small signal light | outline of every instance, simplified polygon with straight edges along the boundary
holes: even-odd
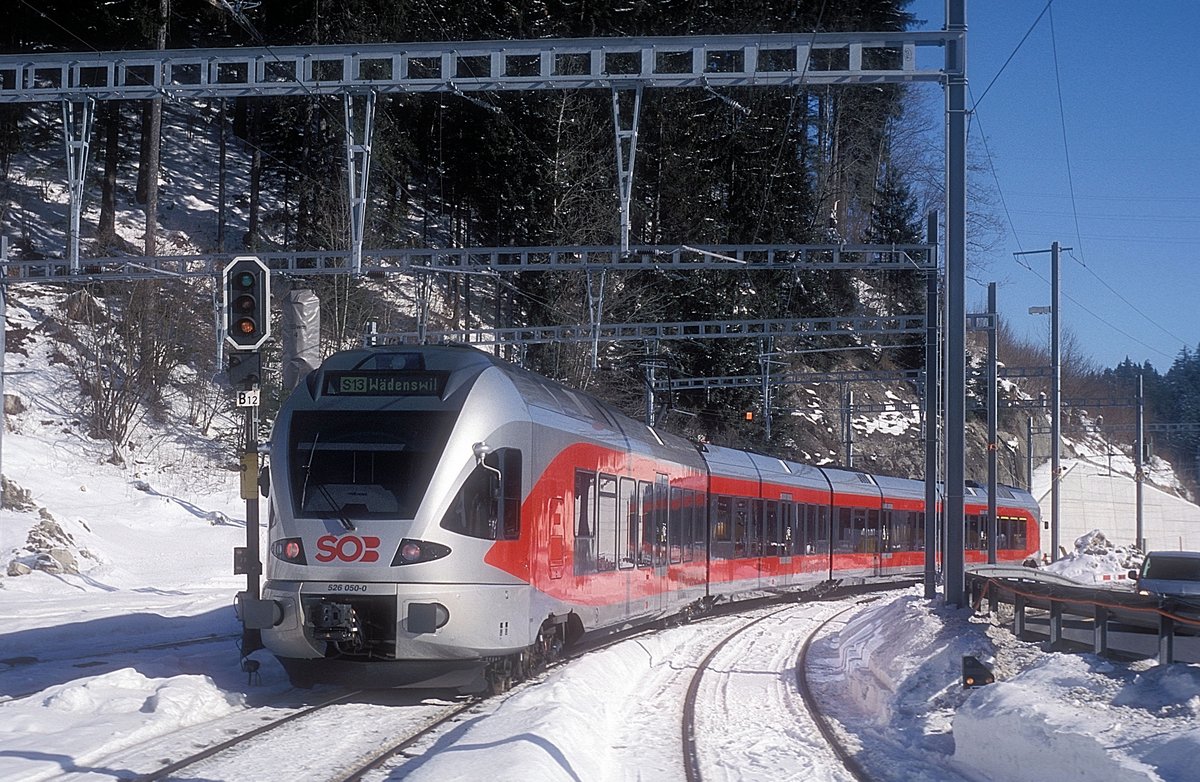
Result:
[[[975,656],[965,655],[962,659],[962,687],[967,688],[972,688],[994,683],[995,678],[991,670]]]
[[[746,411],[744,414],[744,419],[747,421],[753,421],[754,415],[753,411]]]
[[[223,271],[226,339],[232,349],[246,351],[259,350],[270,335],[270,269],[256,256],[242,256],[234,259]]]

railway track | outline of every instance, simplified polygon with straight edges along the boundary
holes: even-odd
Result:
[[[466,700],[456,697],[428,698],[429,691],[390,690],[337,692],[318,702],[296,700],[311,698],[312,692],[288,691],[268,704],[166,734],[97,758],[89,757],[55,778],[81,778],[102,770],[125,780],[220,779],[226,782],[308,779],[346,782],[419,767],[430,759],[429,749],[444,745],[449,728],[459,723],[470,708],[498,706],[504,698]],[[674,779],[685,769],[689,780],[698,780],[702,768],[706,779],[737,778],[737,764],[745,761],[719,747],[697,746],[696,736],[712,737],[714,730],[696,728],[713,715],[697,714],[697,702],[752,713],[754,720],[775,712],[764,711],[761,682],[751,681],[749,705],[731,706],[745,682],[731,683],[734,676],[762,677],[791,687],[791,659],[797,649],[846,610],[845,603],[807,602],[797,605],[792,595],[782,607],[777,599],[750,606],[754,618],[745,622],[747,604],[723,605],[701,619],[712,628],[687,643],[687,655],[661,667],[664,677],[648,701],[681,703],[678,694],[688,687],[683,724],[685,762],[671,761],[662,770]],[[618,634],[566,658],[571,662],[622,642],[654,648],[655,642],[638,639],[662,629],[658,624]],[[778,627],[770,629],[775,651],[765,657],[754,648],[754,628],[771,624],[791,626],[795,632],[780,635]],[[784,736],[787,743],[812,744],[810,737]],[[536,690],[540,676],[512,692]],[[797,767],[793,761],[784,776],[794,776]],[[630,748],[640,752],[647,749],[631,741]],[[785,703],[783,721],[790,720]],[[677,706],[674,726],[680,726]],[[851,774],[845,780],[865,778]]]
[[[173,760],[162,756],[182,748],[179,735],[164,740],[173,742],[164,749],[151,742],[89,765],[108,768],[121,767],[137,771],[136,782],[178,779],[220,779],[226,782],[310,779],[343,782],[355,780],[432,731],[450,722],[478,703],[477,699],[454,701],[422,699],[419,694],[402,691],[350,691],[304,707],[272,710],[284,712],[278,716],[264,716],[260,708],[221,722],[224,732],[234,735]]]
[[[839,739],[810,691],[805,671],[809,645],[829,625],[871,598],[846,606],[809,603],[784,607],[759,616],[739,626],[719,641],[696,668],[685,695],[681,730],[684,773],[687,782],[715,779],[739,779],[753,768],[755,778],[807,778],[820,768],[844,768],[845,776],[836,779],[873,782],[854,755]],[[782,723],[768,730],[761,722],[774,716]],[[791,653],[802,642],[800,653],[793,663]],[[702,737],[719,737],[710,747]],[[757,642],[764,633],[771,643]],[[794,703],[797,693],[804,706]],[[794,665],[795,678],[789,675]]]

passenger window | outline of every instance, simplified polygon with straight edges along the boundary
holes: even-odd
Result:
[[[575,532],[574,565],[576,575],[595,571],[595,553],[594,534],[596,518],[595,501],[596,474],[580,470],[576,472],[574,499]]]
[[[717,541],[731,541],[731,499],[726,496],[717,496],[713,501],[715,508],[715,522],[713,534],[713,539]]]
[[[654,500],[654,490],[652,484],[639,480],[640,507],[641,515],[640,519],[641,541],[640,550],[638,556],[638,565],[644,567],[651,567],[653,562],[654,545],[656,530],[653,512]]]
[[[622,477],[620,481],[619,515],[618,520],[621,526],[618,532],[619,558],[619,567],[628,568],[635,566],[636,553],[639,548],[639,516],[636,483],[632,478]]]
[[[617,480],[615,476],[600,474],[598,484],[596,526],[594,530],[597,546],[596,569],[600,571],[614,570],[617,566],[617,517],[618,513],[617,494]]]

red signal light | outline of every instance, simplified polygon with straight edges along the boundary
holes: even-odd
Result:
[[[270,270],[259,258],[252,256],[242,256],[235,259],[223,269],[224,313],[223,324],[226,330],[226,341],[235,350],[259,350],[271,333],[270,302]]]

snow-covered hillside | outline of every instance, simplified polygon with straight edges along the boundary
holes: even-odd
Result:
[[[212,734],[219,720],[281,696],[288,688],[280,667],[261,651],[261,682],[252,683],[241,669],[232,599],[244,582],[232,574],[232,548],[242,542],[244,509],[229,456],[177,421],[168,427],[145,426],[124,464],[113,464],[109,445],[88,438],[74,406],[73,378],[50,340],[35,327],[38,314],[56,306],[53,297],[30,297],[9,311],[28,333],[9,362],[8,392],[17,400],[3,442],[3,467],[23,505],[0,510],[0,551],[19,575],[0,576],[0,780],[99,779],[139,772],[152,747],[175,753]],[[870,605],[817,645],[821,697],[883,779],[1012,781],[1047,778],[1185,782],[1193,778],[1189,759],[1200,747],[1200,667],[1192,665],[1118,664],[1087,655],[1053,655],[964,610],[949,610],[910,591]],[[649,693],[677,672],[682,648],[700,648],[698,624],[613,649],[592,660],[551,672],[543,682],[492,702],[468,724],[436,742],[433,754],[404,761],[388,778],[525,780],[537,768],[541,779],[605,780],[635,777],[648,768],[633,746],[652,746],[669,779],[678,736],[644,731],[632,745],[622,715],[635,703],[620,693]],[[773,711],[751,726],[712,728],[700,738],[714,744],[734,736],[741,761],[727,772],[744,780],[778,779],[775,764],[755,762],[755,746],[796,745],[799,715]],[[965,653],[993,662],[999,683],[976,691],[960,688],[960,660]],[[760,640],[794,661],[790,622]],[[297,768],[248,769],[245,780],[297,779]],[[803,778],[844,779],[845,772],[820,760]],[[675,703],[682,695],[668,687],[661,696]],[[1084,503],[1088,515],[1105,506]],[[564,762],[543,763],[548,752]],[[185,646],[149,648],[182,640]]]

